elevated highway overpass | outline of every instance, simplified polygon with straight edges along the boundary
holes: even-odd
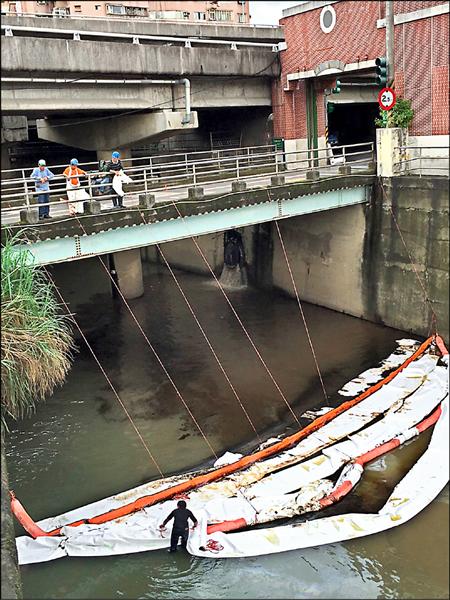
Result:
[[[55,19],[32,17],[4,17],[2,21],[2,109],[4,115],[26,115],[32,118],[45,118],[46,122],[38,123],[38,136],[44,139],[76,147],[74,138],[85,141],[81,147],[90,150],[109,150],[113,145],[128,148],[144,139],[165,136],[197,127],[196,111],[204,109],[263,107],[271,107],[271,80],[279,75],[278,44],[283,38],[282,30],[278,28],[181,24],[83,19]],[[92,123],[92,114],[113,115],[118,111],[140,111],[132,120],[134,130],[140,130],[139,140],[130,129],[130,119],[122,121],[120,116],[114,116],[114,126],[124,134],[120,140],[105,139]],[[74,132],[61,119],[72,114],[77,116],[77,126]],[[188,100],[192,111],[192,119],[184,119],[183,114]],[[85,130],[83,124],[83,114],[89,114],[90,120]],[[189,99],[181,85],[187,80],[189,84]],[[171,112],[170,122],[165,115],[147,116],[153,113],[162,113]]]

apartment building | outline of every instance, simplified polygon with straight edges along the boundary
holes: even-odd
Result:
[[[57,16],[69,16],[115,18],[139,18],[223,23],[224,24],[248,24],[250,20],[248,0],[204,1],[185,1],[115,0],[106,1],[95,0],[27,0],[1,1],[2,13],[33,14],[45,14]]]

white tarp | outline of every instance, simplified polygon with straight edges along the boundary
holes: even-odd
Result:
[[[197,556],[228,558],[254,556],[298,549],[337,542],[380,532],[402,524],[416,515],[434,499],[448,482],[449,474],[449,442],[448,397],[442,404],[443,412],[434,429],[428,448],[414,466],[395,488],[385,504],[377,514],[367,514],[351,513],[322,518],[302,523],[228,534],[218,532],[207,536],[205,518],[201,514],[201,526],[189,536],[188,551]],[[209,539],[216,543],[214,552],[198,550],[200,546],[205,547]]]
[[[317,510],[317,500],[329,493],[332,485],[326,478],[349,460],[400,434],[405,433],[426,416],[447,394],[447,369],[442,366],[436,367],[437,357],[426,354],[375,393],[310,436],[285,453],[254,465],[243,471],[189,493],[189,507],[199,519],[201,525],[190,537],[188,550],[200,556],[212,556],[197,549],[201,546],[208,548],[208,538],[223,546],[223,550],[212,550],[216,556],[242,556],[287,550],[293,547],[304,547],[299,527],[289,526],[232,534],[216,533],[208,537],[206,531],[207,523],[244,518],[247,523],[261,522],[275,517],[275,510],[281,515],[292,516],[308,510]],[[16,538],[20,564],[52,560],[66,555],[77,556],[97,556],[129,553],[168,547],[171,531],[160,532],[159,525],[176,505],[176,500],[171,500],[144,509],[136,513],[105,524],[63,528],[61,536],[33,539],[27,536]],[[87,518],[107,511],[190,478],[191,474],[152,482],[131,490],[59,516],[40,521],[38,525],[47,531],[78,519]],[[306,536],[309,546],[333,541],[327,519],[319,519],[304,525],[315,531],[313,523],[325,522],[324,534],[321,527],[314,541]],[[439,492],[448,479],[448,474],[441,461],[432,467],[428,476],[434,478]],[[345,520],[333,522],[333,535],[339,530],[342,539],[348,538],[356,522]],[[448,419],[446,408],[433,433],[433,440],[438,437],[441,444],[448,444],[448,439],[442,440],[442,422]],[[271,475],[281,465],[293,462],[300,463]],[[382,420],[360,431],[361,427],[376,419],[380,414]],[[261,531],[266,531],[266,543],[260,543]],[[321,450],[320,455],[307,461],[306,457]],[[334,444],[352,433],[350,439]],[[356,515],[357,522],[368,515]],[[301,493],[286,495],[301,488]],[[295,532],[285,538],[285,531]],[[372,532],[369,527],[361,531]],[[436,496],[437,491],[426,503]]]

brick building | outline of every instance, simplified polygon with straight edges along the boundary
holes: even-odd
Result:
[[[248,0],[233,1],[229,0],[221,1],[185,1],[115,0],[24,0],[8,1],[2,0],[1,5],[3,12],[26,14],[47,14],[89,17],[133,18],[134,17],[169,20],[174,20],[242,24],[249,23],[250,18]]]
[[[378,115],[377,98],[380,86],[373,83],[376,77],[375,58],[385,56],[385,1],[338,1],[305,2],[285,10],[280,23],[284,28],[287,48],[280,53],[282,71],[280,80],[273,84],[274,136],[285,138],[286,151],[298,151],[314,147],[326,147],[326,136],[335,135],[338,143],[349,144],[375,139],[374,117]],[[414,145],[436,144],[448,146],[449,120],[448,88],[449,78],[449,6],[447,1],[394,1],[395,76],[394,86],[398,95],[411,100],[415,115],[410,128],[410,143]],[[340,93],[332,94],[337,79],[343,82]]]

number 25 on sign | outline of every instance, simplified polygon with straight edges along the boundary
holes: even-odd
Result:
[[[378,101],[380,108],[384,110],[388,110],[392,109],[396,102],[396,96],[395,92],[392,88],[386,87],[379,92],[378,97]]]

